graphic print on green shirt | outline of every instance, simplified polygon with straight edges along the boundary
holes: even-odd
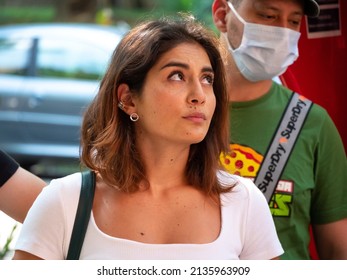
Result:
[[[239,175],[254,180],[263,159],[263,156],[255,151],[251,148],[237,144],[231,144],[230,147],[231,153],[227,155],[220,155],[221,162],[225,169],[231,173]],[[277,185],[275,192],[271,199],[270,204],[270,209],[273,216],[284,217],[290,217],[290,205],[293,199],[293,183],[290,181],[280,180]]]

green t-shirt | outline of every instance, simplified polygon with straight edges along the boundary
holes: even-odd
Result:
[[[309,224],[322,224],[336,221],[347,217],[347,160],[342,141],[334,124],[326,111],[314,103],[302,129],[270,203],[270,209],[274,219],[278,235],[285,252],[281,259],[310,259],[308,247],[310,239]],[[233,102],[230,106],[230,112],[232,152],[222,160],[225,167],[231,172],[242,176],[254,178],[258,170],[283,113],[291,96],[291,91],[274,82],[269,92],[260,98],[249,102]]]

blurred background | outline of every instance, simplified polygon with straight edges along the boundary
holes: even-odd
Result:
[[[208,25],[212,26],[211,11],[211,0],[177,0],[173,1],[151,0],[0,0],[0,24],[39,22],[85,22],[103,24],[113,24],[119,21],[123,21],[132,26],[140,20],[149,16],[154,17],[159,17],[165,14],[173,14],[179,11],[190,11],[198,18],[203,21]]]

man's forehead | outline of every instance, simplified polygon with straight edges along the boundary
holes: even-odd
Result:
[[[297,8],[297,12],[303,14],[305,14],[310,17],[316,17],[318,16],[320,11],[319,6],[315,0],[241,0],[241,5],[245,5],[249,6],[250,5],[257,9],[264,9],[268,8],[269,9],[273,8],[274,9],[278,9],[279,5],[283,8],[285,3],[285,5],[287,4],[292,7]]]
[[[298,0],[243,0],[244,4],[250,7],[252,7],[258,10],[266,10],[264,9],[271,10],[275,10],[273,11],[281,10],[284,8],[291,8],[293,12],[294,11],[298,13],[303,14],[304,12],[304,7],[302,1]]]

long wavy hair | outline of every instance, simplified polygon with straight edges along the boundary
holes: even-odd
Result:
[[[182,43],[197,43],[203,47],[209,57],[214,73],[213,91],[216,97],[216,108],[207,134],[203,141],[191,145],[186,170],[186,176],[189,183],[197,187],[207,194],[214,195],[226,191],[226,187],[221,185],[217,178],[217,171],[222,168],[218,156],[223,152],[227,152],[229,144],[228,121],[228,99],[226,89],[224,66],[219,50],[219,41],[216,34],[206,28],[189,15],[178,17],[146,21],[133,28],[121,41],[117,46],[113,54],[108,68],[101,82],[98,93],[85,112],[81,134],[81,164],[99,173],[105,182],[125,192],[133,192],[138,190],[139,184],[144,182],[148,184],[146,173],[140,154],[136,146],[134,123],[130,121],[129,116],[117,107],[118,102],[117,91],[118,86],[123,83],[128,85],[132,95],[140,95],[148,72],[162,55]]]

